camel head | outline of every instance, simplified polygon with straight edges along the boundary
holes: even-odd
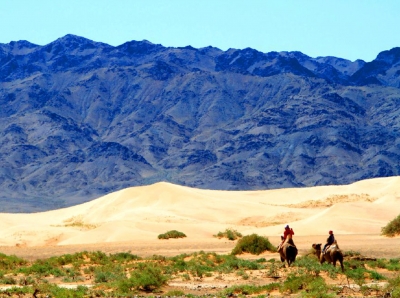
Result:
[[[321,250],[321,245],[323,244],[320,243],[318,244],[312,244],[312,248],[314,248],[316,250]]]

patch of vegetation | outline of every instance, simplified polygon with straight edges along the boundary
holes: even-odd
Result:
[[[211,294],[216,297],[239,296],[263,297],[273,295],[279,291],[282,296],[310,297],[334,297],[351,295],[381,297],[400,297],[400,259],[378,259],[350,258],[345,261],[346,272],[342,273],[339,267],[335,268],[330,264],[320,264],[315,256],[309,255],[298,258],[291,268],[284,267],[279,260],[262,258],[255,260],[244,259],[232,254],[222,255],[202,251],[189,254],[183,254],[172,257],[156,255],[144,259],[130,253],[106,254],[100,251],[90,252],[85,251],[31,262],[11,256],[0,255],[4,265],[0,272],[0,284],[14,286],[0,291],[0,297],[82,297],[120,297],[175,296],[198,297],[181,290],[164,291],[166,283],[171,280],[197,282],[205,278],[219,282],[233,278],[241,284],[218,291],[216,288],[202,291],[202,297]],[[340,283],[357,284],[360,289],[330,285],[326,284],[326,277],[337,278]],[[72,283],[77,284],[83,280],[92,287],[79,286],[75,289],[62,288],[53,283]],[[280,282],[260,286],[255,284],[266,278],[274,278]],[[387,287],[376,283],[371,285],[371,281],[380,281],[387,280]]]
[[[59,225],[57,226],[68,227],[73,227],[78,228],[82,230],[89,230],[94,229],[98,227],[98,225],[86,223],[82,220],[83,216],[75,216],[65,220],[64,221],[64,225]]]
[[[2,253],[0,253],[0,270],[7,269],[13,269],[18,267],[27,263],[27,261],[17,257],[18,256],[12,255],[8,256]]]
[[[400,235],[400,215],[399,215],[391,221],[384,227],[382,227],[381,232],[382,235],[389,237],[393,237],[397,235]]]
[[[182,232],[180,232],[176,230],[171,230],[163,234],[158,235],[158,239],[162,239],[179,238],[183,238],[187,236]]]
[[[349,251],[345,251],[344,253],[344,257],[351,257],[360,256],[361,254],[360,252],[351,250]]]
[[[228,240],[232,240],[232,241],[242,237],[242,234],[236,230],[232,229],[227,229],[223,232],[218,232],[218,234],[214,235],[214,237],[221,238],[227,238]]]
[[[162,286],[165,285],[169,278],[164,274],[163,274],[161,266],[153,263],[145,262],[147,263],[139,263],[138,268],[131,273],[131,277],[127,280],[123,280],[119,285],[119,289],[124,292],[128,292],[133,289],[138,290],[142,290],[147,292],[151,292],[158,289]]]
[[[270,251],[274,252],[276,251],[276,247],[270,243],[269,239],[266,237],[260,236],[256,234],[253,234],[245,236],[239,240],[235,247],[232,251],[231,254],[235,255],[245,253],[245,252],[258,255],[266,251]]]

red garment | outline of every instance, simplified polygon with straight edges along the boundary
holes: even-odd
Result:
[[[286,239],[288,235],[289,235],[293,236],[294,234],[294,232],[292,228],[288,229],[285,229],[284,234],[283,233],[284,240]]]

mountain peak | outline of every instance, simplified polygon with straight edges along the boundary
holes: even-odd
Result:
[[[132,55],[145,55],[164,48],[161,44],[154,44],[150,42],[147,40],[137,41],[133,40],[128,42],[127,42],[117,47],[120,50],[127,52]]]
[[[20,40],[18,41],[11,41],[9,44],[11,47],[20,49],[25,48],[34,48],[39,46],[37,45],[25,40]]]
[[[53,54],[58,54],[65,51],[72,53],[81,52],[88,49],[94,50],[106,47],[112,47],[108,45],[103,43],[93,41],[89,39],[72,34],[68,34],[44,46],[44,50],[48,52],[53,52]]]
[[[0,44],[1,48],[7,52],[10,52],[15,55],[23,55],[27,54],[31,52],[36,48],[40,46],[29,42],[25,40],[20,40],[18,41],[12,41],[8,44]]]
[[[95,42],[89,39],[71,34],[68,34],[64,36],[60,38],[59,38],[51,44],[62,44],[64,47],[69,48],[80,48],[80,47],[89,45],[94,46]]]
[[[400,47],[397,47],[393,48],[391,50],[385,51],[380,52],[377,57],[376,60],[381,61],[383,61],[389,64],[393,64],[399,62],[400,60]]]

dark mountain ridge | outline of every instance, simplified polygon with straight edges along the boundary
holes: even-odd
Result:
[[[13,212],[46,210],[77,204],[122,188],[164,181],[201,188],[246,190],[350,183],[361,179],[399,175],[400,167],[399,129],[400,125],[400,47],[382,52],[371,62],[330,57],[311,58],[300,52],[277,52],[263,53],[250,48],[222,50],[211,47],[197,49],[192,47],[171,48],[145,41],[131,41],[116,47],[72,35],[67,35],[45,46],[19,41],[0,45],[0,159],[1,211]]]

